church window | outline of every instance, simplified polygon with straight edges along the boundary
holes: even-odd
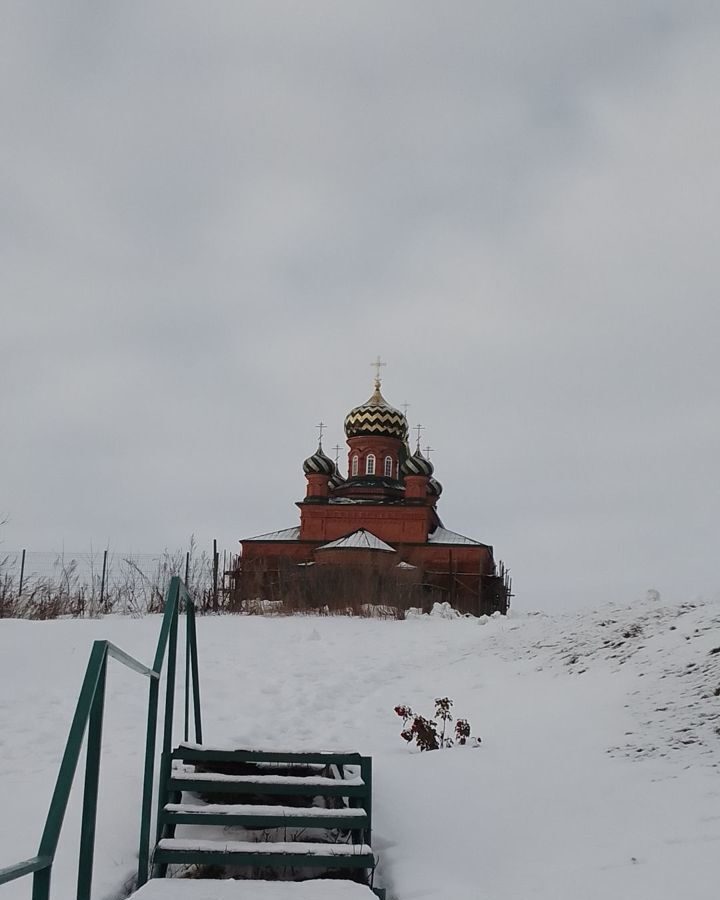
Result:
[[[387,477],[392,477],[392,459],[390,456],[386,456],[384,466],[384,475]]]
[[[352,457],[352,466],[351,470],[352,476],[358,476],[358,469],[359,463],[357,454]]]
[[[374,454],[368,454],[366,461],[366,475],[375,475],[375,464],[376,460]]]

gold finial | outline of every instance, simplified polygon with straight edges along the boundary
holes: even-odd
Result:
[[[380,389],[381,381],[380,372],[381,368],[386,366],[387,364],[380,359],[382,358],[378,355],[375,361],[369,364],[376,369],[375,382],[375,389],[378,390]]]

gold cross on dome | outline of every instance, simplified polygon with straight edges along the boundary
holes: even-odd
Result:
[[[335,452],[335,460],[336,466],[338,465],[340,453],[342,448],[338,443],[333,449]]]
[[[325,430],[326,426],[324,422],[320,421],[316,427],[318,428],[319,432],[319,445],[321,445],[322,441],[323,431]]]
[[[408,408],[412,405],[406,401],[401,406],[403,410],[405,416],[407,417],[407,414]]]
[[[419,424],[415,426],[413,430],[417,430],[417,449],[420,449],[421,432],[426,427]]]
[[[432,452],[434,452],[434,448],[431,448],[429,445],[425,447],[425,453],[427,458],[429,459],[431,451]]]
[[[376,369],[375,382],[376,388],[379,388],[381,379],[380,372],[381,368],[386,366],[387,364],[380,359],[382,358],[378,355],[375,361],[369,364]]]

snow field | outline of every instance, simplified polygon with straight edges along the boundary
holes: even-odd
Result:
[[[575,615],[533,615],[485,620],[420,617],[401,622],[326,618],[205,617],[197,620],[206,742],[264,749],[358,750],[374,758],[374,851],[380,855],[380,881],[397,900],[448,900],[459,897],[505,900],[605,900],[609,896],[638,900],[702,900],[713,897],[720,840],[720,721],[720,651],[720,605],[715,601],[675,607],[644,601],[631,608],[612,606]],[[160,618],[44,622],[0,621],[0,747],[3,816],[0,825],[0,866],[34,855],[92,640],[106,637],[143,661],[152,659]],[[135,868],[147,680],[110,661],[96,857],[96,896],[121,898]],[[410,752],[399,736],[401,724],[392,707],[403,702],[428,716],[441,695],[453,698],[455,715],[468,718],[483,746],[421,754]],[[80,804],[76,790],[54,876],[55,897],[73,895]],[[0,900],[30,897],[29,879],[0,888]]]

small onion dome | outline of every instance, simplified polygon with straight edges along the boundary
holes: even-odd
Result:
[[[430,460],[423,456],[422,452],[418,448],[412,456],[408,456],[403,463],[401,469],[401,475],[406,476],[410,475],[417,476],[424,476],[429,478],[433,475],[434,467]]]
[[[341,476],[339,472],[336,467],[334,474],[331,475],[329,482],[329,486],[332,490],[344,484],[345,484],[345,479]]]
[[[379,381],[376,381],[374,394],[363,404],[352,409],[345,418],[344,426],[346,437],[363,436],[388,436],[404,441],[408,438],[408,423],[404,414],[390,405],[381,394]]]
[[[331,476],[337,471],[335,464],[331,459],[324,454],[321,445],[318,445],[317,451],[303,462],[303,470],[306,475],[319,474]]]
[[[432,496],[434,496],[439,498],[442,493],[443,489],[442,484],[438,480],[433,477],[430,477],[428,483],[428,493]]]

